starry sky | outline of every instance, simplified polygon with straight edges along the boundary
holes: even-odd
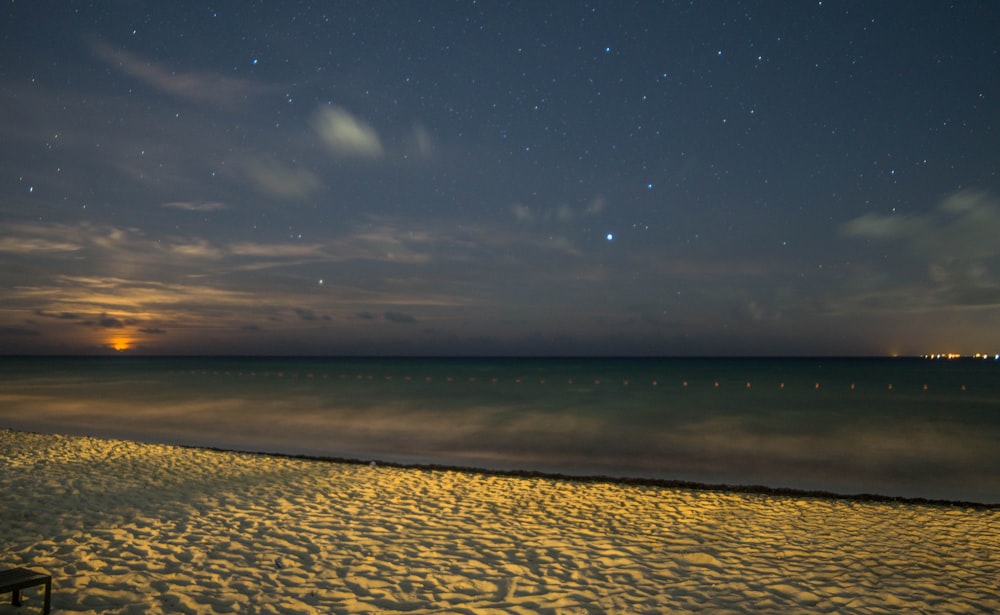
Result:
[[[1000,4],[990,1],[610,2],[30,1],[13,0],[0,12],[0,353],[288,354],[335,355],[857,355],[997,352],[1000,339]]]

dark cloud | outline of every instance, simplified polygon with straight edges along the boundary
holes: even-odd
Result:
[[[50,313],[43,310],[36,310],[34,313],[41,317],[59,320],[80,320],[82,315],[70,312]]]
[[[319,320],[319,318],[311,309],[297,308],[293,309],[300,319],[306,321],[312,321]]]
[[[331,321],[331,316],[316,314],[312,309],[296,308],[295,312],[302,321]]]
[[[386,311],[383,315],[385,320],[396,323],[402,323],[407,324],[412,323],[416,323],[417,319],[412,315],[395,311]]]
[[[96,326],[103,328],[107,328],[120,329],[126,327],[126,321],[105,315],[102,315],[100,319],[95,322]]]
[[[0,335],[4,336],[25,337],[36,337],[41,335],[41,332],[34,328],[13,326],[4,326],[0,328]]]

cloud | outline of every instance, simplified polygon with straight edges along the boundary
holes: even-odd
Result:
[[[914,252],[939,260],[970,258],[987,258],[1000,255],[1000,243],[996,239],[1000,234],[1000,201],[987,192],[967,189],[958,192],[944,199],[932,213],[911,216],[866,214],[845,223],[841,228],[841,233],[847,237],[874,240],[895,240],[901,242]]]
[[[235,256],[278,258],[309,258],[326,259],[323,244],[309,243],[270,243],[242,242],[228,245],[227,251]]]
[[[313,118],[313,127],[321,138],[332,150],[341,155],[365,158],[379,158],[383,153],[383,148],[377,133],[373,127],[355,117],[345,110],[335,106],[323,106],[318,109]],[[418,138],[418,147],[420,142]]]
[[[103,313],[100,318],[96,322],[96,326],[103,328],[112,328],[119,329],[125,327],[126,323],[120,319],[109,316]]]
[[[12,326],[0,326],[0,336],[36,337],[42,334],[37,330],[24,327]]]
[[[305,308],[295,308],[294,311],[302,321],[307,321],[330,320],[329,316],[321,316],[316,314],[313,310]]]
[[[515,203],[510,207],[515,218],[519,222],[532,222],[537,218],[530,208],[520,203]]]
[[[874,305],[921,307],[934,310],[943,306],[1000,306],[1000,282],[990,270],[990,265],[997,266],[1000,255],[1000,201],[988,192],[966,189],[949,196],[932,211],[921,215],[901,216],[863,215],[844,224],[840,230],[845,237],[897,243],[919,264],[923,262],[924,279],[917,282],[913,280],[898,280],[894,285],[884,280],[879,288],[867,291],[864,296],[866,302]]]
[[[198,240],[185,243],[178,243],[170,246],[170,250],[175,254],[186,257],[206,259],[217,259],[222,257],[223,253],[221,250],[204,240]]]
[[[114,68],[133,77],[158,90],[189,101],[214,106],[232,108],[264,91],[262,87],[247,81],[207,72],[181,72],[172,70],[135,55],[102,42],[97,42],[92,45],[93,54]]]
[[[245,178],[249,180],[256,188],[268,195],[284,199],[297,200],[308,198],[313,195],[322,188],[322,183],[316,174],[305,169],[291,167],[269,157],[255,157],[248,158],[237,165]]]
[[[417,322],[417,319],[412,315],[400,312],[392,311],[385,311],[384,316],[385,320],[392,322],[405,324]]]
[[[446,243],[446,239],[436,234],[415,229],[405,230],[394,226],[380,225],[365,232],[358,233],[334,241],[328,246],[331,258],[337,260],[358,260],[381,261],[399,264],[426,264],[433,258],[429,253],[435,244]]]
[[[198,201],[194,202],[182,201],[164,203],[162,206],[166,208],[176,209],[190,211],[203,212],[218,211],[228,209],[224,203],[211,201]]]
[[[516,221],[520,223],[555,222],[562,223],[571,222],[581,217],[591,217],[600,215],[606,208],[606,199],[602,196],[597,196],[581,206],[574,207],[566,203],[562,203],[554,206],[532,208],[516,201],[510,208]]]
[[[891,239],[913,234],[922,226],[919,221],[915,222],[905,216],[886,216],[871,213],[865,214],[846,223],[840,229],[845,236],[872,239]]]
[[[75,276],[57,275],[45,286],[19,289],[21,298],[55,307],[41,309],[48,314],[59,313],[77,314],[93,317],[96,308],[102,309],[100,319],[106,318],[108,311],[128,313],[145,318],[150,315],[150,310],[155,310],[157,314],[185,314],[189,309],[199,306],[209,306],[217,310],[223,308],[240,308],[260,305],[260,297],[253,290],[237,291],[221,289],[210,285],[184,284],[174,284],[157,281],[96,276]]]
[[[150,348],[172,348],[237,334],[241,325],[257,323],[268,331],[255,339],[278,343],[318,343],[319,325],[346,335],[381,335],[403,337],[418,335],[424,324],[459,317],[470,320],[505,318],[521,296],[534,298],[555,284],[587,285],[585,277],[579,277],[579,258],[562,256],[571,246],[550,230],[542,234],[525,228],[460,220],[432,223],[407,217],[378,216],[355,228],[315,229],[308,241],[281,239],[272,241],[179,236],[183,229],[167,229],[168,234],[88,223],[70,225],[32,224],[3,228],[0,238],[30,238],[79,246],[79,251],[35,255],[23,260],[26,268],[2,267],[8,307],[0,326],[24,326],[27,318],[36,317],[47,339],[56,339],[52,332],[60,330],[65,337],[105,344],[110,336],[119,334],[146,340]],[[517,278],[516,288],[498,292],[494,280]],[[525,268],[538,256],[548,259],[549,266]],[[153,205],[163,213],[164,198]],[[14,259],[0,253],[0,262]]]
[[[4,252],[22,254],[44,252],[73,252],[81,249],[81,245],[70,241],[40,237],[0,237],[0,252]]]
[[[434,155],[435,147],[435,143],[429,131],[424,126],[417,124],[413,129],[411,136],[411,146],[417,156],[423,158],[428,158]]]
[[[949,197],[942,202],[938,209],[947,217],[945,233],[940,233],[940,229],[934,229],[935,234],[947,245],[942,246],[942,250],[959,258],[987,258],[1000,255],[1000,243],[997,239],[1000,235],[1000,200],[985,191],[963,190]]]
[[[937,296],[953,305],[976,306],[1000,306],[1000,284],[989,272],[985,265],[980,262],[960,262],[962,263],[932,264],[929,268],[929,278],[937,287]]]
[[[81,315],[73,312],[67,312],[51,313],[40,309],[35,311],[35,314],[41,317],[59,320],[69,320],[73,321],[81,319]]]
[[[387,321],[402,324],[409,324],[417,322],[417,318],[409,314],[397,311],[386,311],[381,314],[377,314],[370,311],[366,310],[354,313],[354,317],[361,320],[373,321],[383,319]]]

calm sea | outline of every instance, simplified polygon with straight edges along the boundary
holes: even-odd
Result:
[[[1000,503],[1000,362],[993,360],[849,359],[458,359],[160,358],[0,358],[0,427],[255,451],[585,475],[634,477]]]

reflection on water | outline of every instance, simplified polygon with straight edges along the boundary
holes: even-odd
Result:
[[[105,358],[101,359],[6,359],[0,367],[0,427],[120,437],[142,440],[299,454],[585,474],[644,477],[1000,502],[1000,455],[993,444],[1000,439],[1000,366],[994,363],[887,360],[390,360]]]

